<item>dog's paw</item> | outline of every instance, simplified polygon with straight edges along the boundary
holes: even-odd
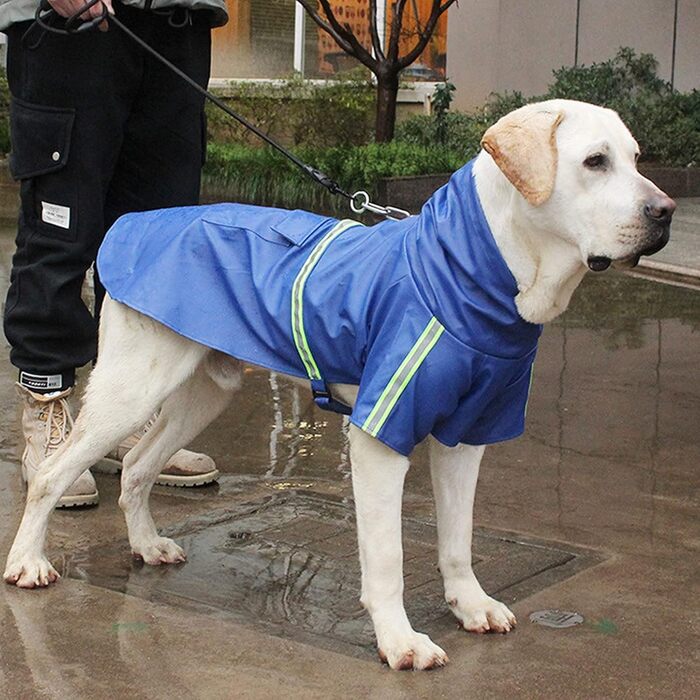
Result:
[[[142,559],[146,564],[153,565],[176,563],[180,563],[186,561],[186,555],[183,549],[171,539],[163,537],[158,537],[143,544],[144,545],[132,546],[132,554],[136,557]]]
[[[506,605],[484,594],[473,599],[449,599],[448,603],[453,612],[465,630],[481,634],[489,632],[506,633],[512,630],[517,624],[515,616]]]
[[[427,635],[412,631],[408,636],[398,636],[392,639],[383,639],[378,646],[378,652],[380,659],[394,670],[431,670],[446,665],[449,660],[444,650],[435,644]]]
[[[3,576],[4,580],[9,584],[22,588],[28,588],[45,587],[59,579],[60,575],[51,564],[45,556],[36,556],[32,557],[27,556],[15,558],[13,557],[8,558],[7,566]]]

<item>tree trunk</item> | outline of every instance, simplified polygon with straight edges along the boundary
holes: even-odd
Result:
[[[397,99],[399,84],[398,74],[391,74],[387,75],[377,75],[377,100],[375,130],[375,142],[388,142],[393,139],[396,116]]]

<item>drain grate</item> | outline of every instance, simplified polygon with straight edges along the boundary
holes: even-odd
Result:
[[[353,505],[347,501],[305,492],[289,492],[171,528],[165,534],[175,537],[188,552],[188,564],[174,567],[148,567],[133,562],[125,542],[91,550],[68,563],[67,574],[100,586],[152,600],[221,611],[282,636],[293,637],[353,654],[374,643],[370,620],[359,604],[360,582]],[[479,530],[474,536],[475,570],[486,591],[511,603],[599,561],[591,552],[568,550],[542,542]],[[454,621],[445,604],[437,564],[436,529],[434,524],[410,518],[404,519],[403,528],[406,609],[415,627],[436,636],[454,628]]]
[[[563,629],[575,626],[584,623],[584,617],[578,613],[566,611],[554,610],[542,610],[531,613],[529,617],[531,622],[542,626],[558,629]]]

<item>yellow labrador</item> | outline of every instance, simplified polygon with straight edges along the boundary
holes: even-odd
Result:
[[[563,312],[587,269],[603,270],[613,263],[630,266],[666,244],[675,203],[637,171],[638,146],[615,112],[585,103],[558,100],[526,106],[507,115],[484,133],[482,150],[473,164],[473,180],[488,227],[517,287],[513,301],[522,319],[533,324],[545,323]],[[184,337],[108,297],[102,314],[99,360],[91,375],[82,409],[67,445],[48,459],[29,490],[25,512],[7,562],[4,580],[20,587],[46,586],[59,577],[43,553],[48,519],[62,492],[84,471],[161,407],[157,423],[124,461],[120,505],[125,514],[131,549],[150,564],[184,561],[185,553],[173,541],[158,535],[147,502],[154,479],[169,456],[193,438],[224,408],[241,383],[241,362]],[[408,458],[373,435],[373,431],[353,424],[350,430],[352,471],[362,572],[362,602],[373,620],[380,657],[395,669],[427,669],[447,663],[446,653],[427,636],[414,630],[404,610],[401,529],[401,499]],[[447,445],[431,437],[431,467],[438,522],[440,570],[449,607],[466,630],[508,632],[517,622],[506,606],[486,594],[475,577],[471,564],[472,514],[477,477],[484,446],[476,444]],[[331,386],[333,394],[351,406],[358,396],[358,386],[338,384]]]

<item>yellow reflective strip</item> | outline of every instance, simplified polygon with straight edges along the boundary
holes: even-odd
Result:
[[[363,425],[362,429],[375,437],[386,421],[396,403],[422,363],[434,346],[445,329],[433,316],[426,327],[388,383]]]
[[[299,355],[310,379],[320,379],[321,375],[310,348],[305,332],[303,317],[304,313],[303,306],[303,293],[306,282],[311,272],[331,242],[339,235],[350,227],[362,224],[351,220],[345,220],[340,222],[325,235],[312,251],[299,272],[293,284],[291,309],[293,338]]]

